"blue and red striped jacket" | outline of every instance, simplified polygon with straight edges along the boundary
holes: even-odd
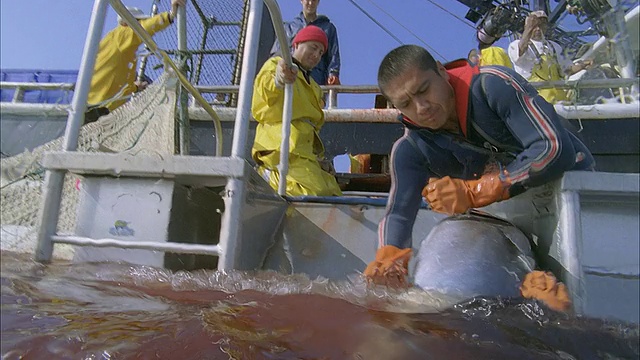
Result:
[[[545,101],[527,81],[511,69],[499,66],[473,67],[464,59],[445,65],[456,96],[456,107],[462,133],[456,134],[417,127],[402,115],[398,118],[406,125],[405,134],[393,146],[390,158],[391,186],[385,215],[379,225],[379,246],[392,245],[401,248],[410,247],[412,230],[422,200],[421,193],[429,178],[448,176],[461,179],[477,179],[493,167],[506,169],[512,183],[509,192],[512,198],[529,188],[541,185],[561,177],[565,171],[593,169],[594,159],[585,145],[562,125],[562,120],[552,105]]]

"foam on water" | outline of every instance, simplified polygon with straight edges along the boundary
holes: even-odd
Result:
[[[386,359],[517,358],[521,359],[638,358],[638,324],[627,324],[552,313],[533,302],[505,299],[472,299],[448,309],[443,308],[451,299],[414,289],[407,291],[390,291],[369,288],[357,273],[347,281],[335,282],[298,275],[284,275],[273,272],[203,271],[174,273],[164,269],[126,264],[75,264],[60,261],[45,267],[26,256],[2,252],[2,359],[33,358],[290,359],[309,358],[338,359]]]

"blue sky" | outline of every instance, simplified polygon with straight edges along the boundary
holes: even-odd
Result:
[[[41,0],[5,0],[0,3],[0,67],[4,68],[65,70],[78,69],[93,4],[91,0],[65,0],[61,1]],[[422,40],[449,60],[466,56],[467,52],[475,45],[474,32],[469,22],[464,23],[432,4],[431,0],[354,0],[405,43],[413,43],[424,46]],[[319,12],[328,16],[337,27],[340,41],[342,62],[341,80],[343,84],[375,84],[377,67],[386,53],[400,44],[369,19],[348,0],[320,0]],[[370,108],[373,104],[372,94],[340,97],[340,106]],[[299,0],[278,0],[285,20],[293,18],[302,9]],[[462,19],[468,8],[453,0],[433,0]],[[152,0],[127,0],[124,4],[139,7],[146,11],[151,8]],[[110,9],[106,21],[104,33],[116,25],[116,14]],[[382,8],[402,24],[400,25],[378,8]],[[165,8],[170,1],[162,0]],[[419,35],[421,41],[411,34]]]

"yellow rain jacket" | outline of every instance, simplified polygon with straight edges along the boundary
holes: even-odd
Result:
[[[513,66],[509,57],[505,50],[500,47],[493,46],[482,49],[480,52],[480,57],[479,66],[498,65],[507,67],[513,69]]]
[[[531,82],[554,81],[563,79],[563,72],[556,56],[554,46],[549,46],[551,54],[545,53],[541,54],[536,50],[535,46],[530,46],[536,56],[537,60],[533,67],[528,81]],[[539,89],[538,92],[545,100],[552,104],[568,99],[564,89],[550,88],[545,89]]]
[[[136,52],[142,41],[130,27],[119,25],[109,32],[100,42],[90,89],[88,97],[88,105],[96,105],[117,95],[119,97],[128,95],[134,92],[135,88],[136,68]],[[169,13],[165,12],[139,21],[142,27],[152,35],[170,25]],[[127,99],[121,99],[104,104],[110,111],[125,103]]]
[[[286,194],[292,196],[310,195],[321,196],[340,196],[341,192],[335,177],[322,169],[318,161],[324,157],[324,147],[318,134],[324,122],[324,114],[322,110],[322,90],[311,77],[309,84],[305,79],[303,73],[299,70],[297,79],[293,85],[293,102],[289,157],[289,168],[287,176]],[[256,78],[254,86],[252,106],[252,115],[258,122],[254,144],[252,150],[252,157],[259,166],[258,170],[269,182],[273,189],[278,189],[279,175],[277,168],[280,156],[284,94],[284,88],[277,87],[275,81],[276,67],[280,57],[273,57],[266,61]]]

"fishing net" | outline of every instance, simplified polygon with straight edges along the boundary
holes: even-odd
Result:
[[[110,152],[161,156],[174,154],[174,133],[177,78],[167,71],[144,91],[136,95],[132,100],[95,122],[84,125],[79,132],[77,152]],[[39,224],[38,210],[42,204],[42,198],[44,179],[44,170],[41,164],[43,154],[48,151],[62,151],[63,138],[61,137],[24,153],[1,160],[2,177],[0,192],[0,221],[2,226],[1,249],[19,252],[32,252],[35,248],[35,239]],[[57,233],[74,233],[77,217],[76,210],[79,199],[78,182],[81,177],[67,172],[65,176]],[[67,258],[71,255],[68,249],[58,245],[56,257]]]
[[[190,82],[195,85],[204,86],[238,84],[241,61],[242,31],[249,2],[245,0],[191,0],[186,7],[186,40],[187,50],[182,52],[178,51],[178,26],[171,26],[153,37],[159,46],[167,51],[178,64],[184,61],[184,69]],[[162,72],[163,63],[154,56],[150,56],[144,68],[144,73],[152,79]],[[202,93],[208,102],[228,106],[231,99],[230,94]],[[170,7],[170,0],[156,0],[158,12],[169,11]]]

